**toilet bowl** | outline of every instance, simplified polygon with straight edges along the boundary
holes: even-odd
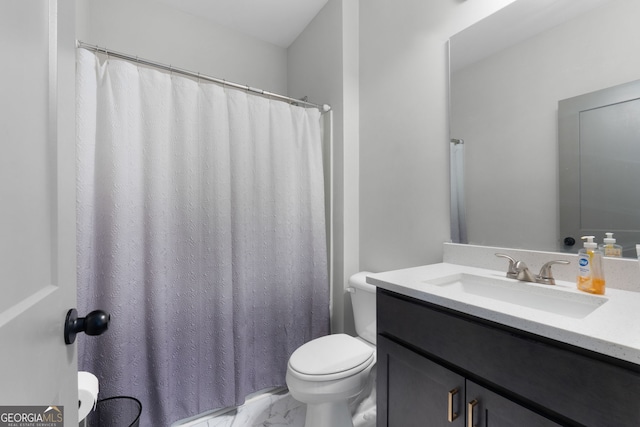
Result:
[[[315,339],[298,348],[290,357],[287,368],[286,382],[292,396],[297,400],[307,405],[305,427],[353,427],[347,400],[361,393],[367,383],[368,377],[376,362],[375,339],[375,287],[365,282],[366,275],[371,273],[362,272],[352,276],[349,281],[356,324],[357,337],[341,334],[329,335]]]

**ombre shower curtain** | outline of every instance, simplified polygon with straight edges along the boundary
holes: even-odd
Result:
[[[78,305],[81,314],[100,308],[111,313],[110,329],[100,337],[79,337],[79,369],[95,373],[100,381],[100,397],[123,395],[136,397],[144,404],[141,425],[158,427],[212,409],[240,404],[248,393],[283,384],[289,355],[304,342],[328,333],[329,292],[326,245],[320,114],[316,109],[306,109],[227,88],[145,68],[120,60],[108,59],[102,63],[94,53],[79,48],[77,89]]]
[[[464,142],[461,140],[452,139],[450,143],[450,190],[451,198],[450,202],[451,222],[451,239],[453,243],[467,243],[466,210],[464,199]]]

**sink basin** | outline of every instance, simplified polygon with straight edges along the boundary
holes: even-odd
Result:
[[[453,291],[499,301],[520,306],[574,318],[584,318],[609,300],[605,297],[571,292],[546,285],[537,285],[500,277],[490,277],[461,273],[430,280],[424,282],[429,284],[448,288]]]

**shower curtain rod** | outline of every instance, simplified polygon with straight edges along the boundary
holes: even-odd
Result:
[[[172,66],[141,58],[131,55],[102,48],[98,46],[85,43],[81,41],[77,40],[76,47],[85,49],[122,59],[134,62],[166,71],[184,75],[194,78],[212,82],[258,94],[267,97],[284,101],[293,104],[317,108],[322,112],[327,112],[331,110],[330,106],[326,104],[317,104],[277,94],[249,86],[231,82],[225,80],[178,68]]]

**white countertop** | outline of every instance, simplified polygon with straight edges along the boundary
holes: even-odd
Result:
[[[640,365],[640,293],[614,289],[606,289],[604,296],[598,296],[606,301],[584,318],[571,317],[494,299],[462,292],[453,287],[439,286],[428,282],[443,277],[462,273],[504,280],[505,273],[497,271],[445,263],[424,266],[367,275],[367,282],[381,288],[481,318],[627,361]],[[557,281],[554,288],[570,299],[574,298],[578,299],[587,294],[576,289],[575,283]],[[527,283],[532,289],[550,286],[531,283]]]

